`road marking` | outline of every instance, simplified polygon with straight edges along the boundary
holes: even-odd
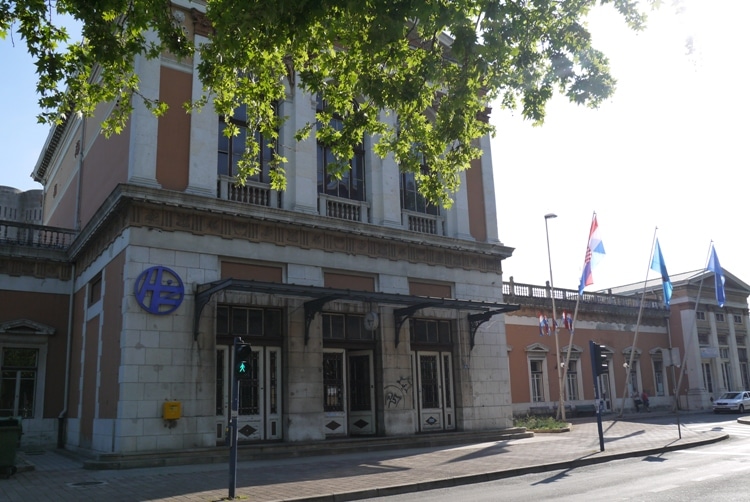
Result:
[[[722,477],[723,475],[721,474],[712,474],[703,477],[695,478],[692,480],[696,482],[701,482],[707,480]]]

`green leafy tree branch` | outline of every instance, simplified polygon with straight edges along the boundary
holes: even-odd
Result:
[[[91,116],[101,103],[118,103],[102,125],[104,134],[120,133],[126,125],[137,98],[158,116],[168,111],[165,104],[140,92],[135,63],[137,55],[151,60],[168,53],[177,58],[199,57],[198,73],[204,87],[204,98],[185,106],[189,111],[211,103],[217,114],[230,117],[239,106],[247,104],[249,126],[274,140],[285,117],[279,117],[275,104],[299,89],[324,98],[327,108],[317,114],[316,123],[300,125],[295,138],[302,141],[313,131],[337,158],[333,169],[341,175],[365,134],[377,138],[373,149],[381,156],[393,154],[401,169],[416,174],[420,192],[431,202],[449,207],[459,184],[459,173],[481,154],[476,139],[494,132],[487,119],[489,103],[500,103],[501,108],[520,109],[525,118],[540,125],[545,117],[545,105],[557,91],[576,103],[595,108],[616,89],[605,55],[594,48],[584,19],[595,4],[612,4],[631,28],[642,29],[646,17],[636,0],[216,0],[196,1],[193,13],[205,17],[211,28],[207,40],[199,44],[175,21],[175,9],[185,9],[167,0],[0,0],[0,37],[19,35],[37,65],[40,122],[59,123],[73,113]],[[240,173],[241,181],[261,168],[254,159],[260,147],[249,142]],[[285,189],[284,157],[277,153],[272,163],[271,183],[277,189]],[[82,40],[73,43],[58,19],[69,15],[82,26]],[[236,126],[228,125],[226,134],[238,134]],[[335,129],[330,122],[335,115],[342,123]]]

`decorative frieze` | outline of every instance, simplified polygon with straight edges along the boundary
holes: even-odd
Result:
[[[292,222],[254,219],[250,216],[210,213],[168,205],[158,205],[143,201],[131,201],[126,210],[128,217],[121,223],[129,226],[157,228],[164,231],[185,231],[196,235],[215,236],[228,239],[241,239],[259,243],[270,243],[281,246],[287,246],[364,256],[378,259],[405,260],[416,263],[494,273],[501,273],[501,258],[485,255],[468,250],[438,248],[431,244],[404,242],[396,240],[386,241],[379,237],[343,232],[330,229],[303,226]]]

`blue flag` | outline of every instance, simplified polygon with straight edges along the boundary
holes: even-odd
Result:
[[[663,282],[664,300],[665,305],[669,307],[673,289],[665,264],[660,247],[658,239],[657,239],[650,268],[660,273]]]
[[[712,246],[711,254],[707,268],[714,273],[716,295],[716,299],[719,307],[723,307],[725,302],[725,292],[724,288],[725,280],[724,274],[714,247]]]

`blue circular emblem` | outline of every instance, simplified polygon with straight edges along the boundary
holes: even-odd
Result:
[[[137,302],[143,309],[152,314],[159,315],[169,314],[178,308],[184,297],[184,286],[179,276],[171,269],[161,266],[154,266],[143,271],[138,277],[135,283],[134,292]]]

